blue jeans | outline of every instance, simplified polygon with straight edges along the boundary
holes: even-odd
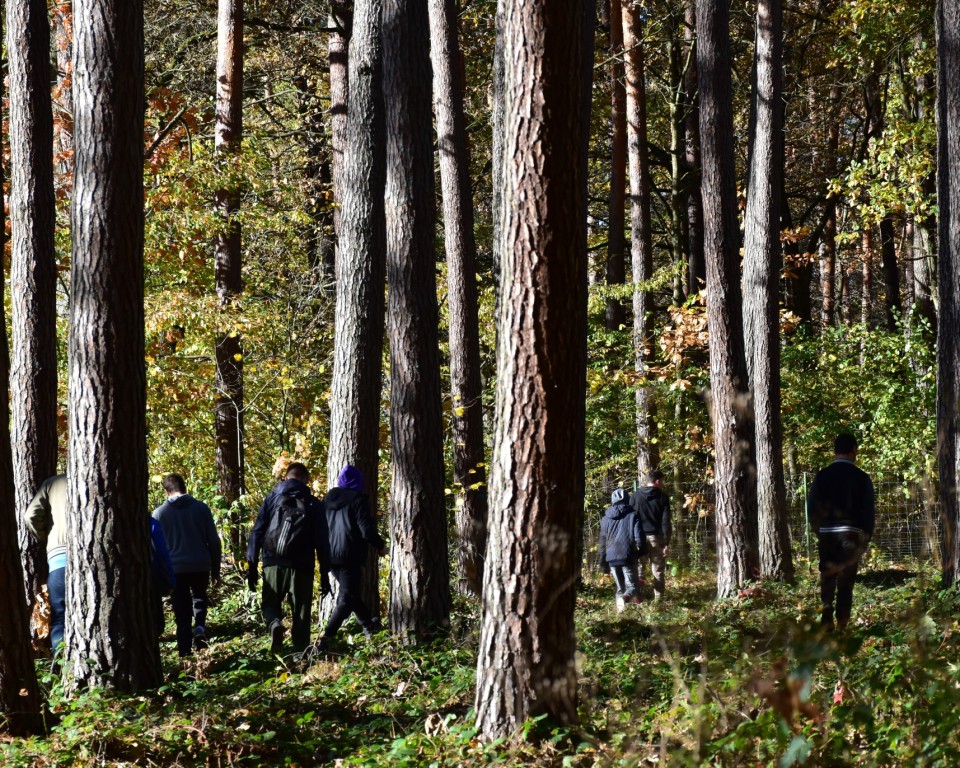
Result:
[[[65,568],[59,568],[49,572],[47,583],[51,609],[50,628],[50,637],[52,649],[55,655],[64,638],[65,618]]]
[[[610,571],[615,583],[617,596],[619,597],[628,598],[636,596],[636,584],[638,579],[635,564],[628,564],[626,565],[610,565]]]

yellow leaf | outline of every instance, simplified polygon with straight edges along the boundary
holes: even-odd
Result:
[[[454,414],[458,417],[462,417],[463,416],[465,412],[465,408],[461,407],[455,407],[453,410]]]
[[[243,355],[239,353],[235,353],[233,357],[235,360],[239,362],[243,359]]]

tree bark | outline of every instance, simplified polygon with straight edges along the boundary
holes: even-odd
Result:
[[[335,334],[327,476],[328,487],[335,487],[338,474],[346,463],[358,467],[366,479],[371,514],[377,519],[380,420],[385,301],[385,145],[386,141],[382,87],[381,0],[357,0],[354,7],[353,29],[350,41],[349,100],[344,131],[341,207],[336,265],[337,295],[335,313]],[[362,592],[367,606],[378,616],[380,611],[376,554],[371,553],[363,573]],[[332,603],[324,600],[322,614],[332,610]]]
[[[44,723],[41,713],[42,701],[34,667],[32,650],[30,645],[29,612],[23,597],[24,574],[17,550],[17,520],[15,503],[14,470],[8,427],[10,408],[7,386],[3,385],[9,378],[9,358],[2,284],[0,282],[0,496],[0,604],[3,617],[3,631],[0,635],[0,713],[7,731],[16,737],[42,732]],[[7,7],[7,20],[11,26],[8,47],[11,69],[11,87],[17,84],[13,68],[14,59],[33,51],[14,51],[15,47],[23,44],[23,24],[28,20],[13,7]],[[2,253],[5,237],[2,174],[0,169],[0,253]],[[0,19],[0,39],[3,32]]]
[[[686,298],[684,290],[689,263],[686,252],[688,244],[686,231],[688,214],[683,163],[686,151],[685,124],[684,74],[682,58],[685,46],[677,39],[677,21],[672,11],[669,15],[667,54],[669,60],[670,92],[669,110],[671,175],[669,207],[670,213],[670,243],[674,267],[672,303],[676,306],[682,305]]]
[[[334,201],[342,201],[346,192],[345,188],[344,169],[346,150],[349,140],[347,132],[349,96],[349,63],[348,51],[351,39],[353,23],[353,0],[332,0],[328,26],[338,31],[330,32],[328,40],[330,115],[331,176]],[[341,206],[333,205],[334,249],[334,263],[339,250]]]
[[[385,0],[383,12],[384,88],[387,130],[387,259],[391,386],[390,416],[393,471],[391,491],[392,525],[390,627],[407,642],[418,642],[449,625],[450,598],[444,481],[438,340],[439,315],[436,295],[435,212],[431,107],[431,73],[427,0]]]
[[[659,463],[655,409],[652,388],[646,377],[648,367],[654,357],[654,303],[652,291],[643,284],[653,278],[651,203],[651,182],[647,146],[647,125],[643,25],[640,8],[631,0],[614,0],[619,6],[625,52],[626,103],[630,190],[632,272],[636,287],[633,298],[635,365],[638,378],[636,397],[637,461],[638,478],[642,481],[647,472],[658,467]]]
[[[864,222],[864,228],[862,234],[862,281],[861,304],[861,315],[860,319],[863,324],[869,326],[871,322],[872,314],[873,272],[874,253],[873,222]]]
[[[684,78],[685,106],[685,141],[688,259],[686,292],[689,297],[705,286],[706,269],[704,259],[703,228],[703,210],[701,192],[698,76],[696,62],[696,0],[684,0],[684,38],[688,63]]]
[[[530,716],[545,712],[564,724],[576,722],[576,679],[573,613],[579,568],[575,539],[583,504],[583,433],[571,431],[571,422],[584,414],[586,303],[584,163],[570,161],[583,155],[582,137],[572,126],[583,126],[583,15],[546,0],[504,4],[502,39],[505,66],[504,201],[500,231],[504,293],[498,317],[499,334],[496,421],[491,479],[491,514],[484,583],[484,600],[479,653],[476,706],[478,729],[485,739],[509,736]]]
[[[884,300],[886,328],[891,333],[896,331],[897,319],[902,316],[902,301],[900,293],[900,282],[895,243],[895,232],[892,219],[888,215],[880,221],[879,225],[881,260],[884,282]]]
[[[947,586],[956,582],[960,565],[960,497],[957,490],[960,477],[960,327],[960,176],[960,33],[960,3],[955,0],[939,0],[937,8],[937,66],[938,72],[937,109],[938,142],[937,169],[939,223],[938,228],[938,280],[939,308],[937,362],[937,434],[939,482],[938,492],[944,533],[941,554],[943,581]]]
[[[70,399],[68,480],[69,524],[65,667],[73,677],[73,686],[108,687],[127,692],[158,685],[162,674],[152,607],[146,448],[146,404],[143,289],[143,136],[144,114],[143,8],[140,0],[76,0],[74,60],[76,179],[72,208],[73,241],[69,386]]]
[[[314,79],[300,74],[294,82],[298,92],[299,112],[304,132],[305,155],[304,178],[307,186],[305,212],[309,223],[304,228],[304,245],[310,270],[310,279],[327,292],[335,286],[335,236],[334,213],[337,208],[325,194],[332,188],[332,153],[328,147],[319,95]]]
[[[491,248],[492,270],[495,298],[495,314],[499,316],[502,288],[500,244],[501,240],[499,230],[502,219],[503,197],[503,150],[505,119],[504,106],[504,81],[503,36],[502,32],[506,0],[498,0],[495,19],[496,33],[492,77],[491,136],[491,172],[492,180],[491,203],[492,235]]]
[[[15,498],[15,509],[21,517],[41,482],[56,472],[57,452],[57,368],[55,210],[53,170],[53,124],[50,88],[50,29],[45,0],[7,0],[10,113],[9,129],[12,177],[9,205],[11,236],[11,293],[13,353],[10,389],[12,411],[11,428]],[[28,531],[19,517],[18,540],[23,564],[27,603],[31,611],[45,573],[45,552]]]
[[[458,493],[456,510],[461,592],[478,597],[482,594],[483,559],[486,538],[487,494],[483,436],[482,392],[476,263],[477,251],[475,238],[468,141],[463,101],[462,60],[458,36],[456,0],[430,0],[431,54],[442,195],[445,246],[447,263],[452,414],[451,419],[454,461],[454,480]]]
[[[611,140],[611,154],[606,272],[606,281],[608,286],[621,285],[625,282],[625,199],[627,152],[627,127],[624,58],[624,36],[620,15],[620,0],[606,0],[611,6],[609,17],[609,47],[611,106],[610,120]],[[626,323],[626,313],[623,301],[609,297],[606,302],[605,320],[607,330],[619,330]]]
[[[821,314],[821,323],[823,328],[828,328],[836,323],[835,297],[836,293],[836,270],[837,198],[831,193],[824,204],[828,207],[819,252],[822,303]],[[839,143],[839,120],[838,113],[839,90],[836,86],[831,90],[830,101],[830,111],[824,158],[824,174],[828,180],[833,178],[837,171],[837,155]]]
[[[751,464],[752,413],[743,343],[742,306],[739,273],[739,236],[734,159],[730,45],[729,38],[729,8],[726,0],[697,0],[697,61],[700,78],[700,133],[702,138],[704,233],[708,325],[710,333],[710,400],[714,434],[718,565],[717,598],[734,596],[746,581],[757,575],[755,479]]]
[[[231,167],[241,149],[243,93],[243,0],[218,0],[218,23],[215,146],[225,184],[216,191],[215,209],[222,220],[222,230],[217,233],[214,240],[215,284],[220,307],[222,330],[216,343],[215,418],[216,462],[221,494],[228,505],[233,505],[245,491],[244,471],[243,382],[243,347],[236,321],[239,297],[243,289],[242,274],[241,226],[235,217],[239,210],[240,198],[239,182]],[[243,548],[244,525],[238,509],[231,511],[228,534],[233,550],[240,552]]]
[[[744,328],[747,366],[754,409],[759,559],[761,577],[789,581],[793,579],[783,467],[780,380],[779,282],[782,261],[780,239],[780,196],[784,159],[782,115],[782,0],[758,0],[755,45],[755,90],[753,96],[754,129],[744,225],[745,233],[743,266]]]

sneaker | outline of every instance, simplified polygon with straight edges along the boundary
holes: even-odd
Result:
[[[204,649],[208,647],[208,643],[205,628],[203,625],[198,625],[194,628],[193,635],[193,640],[194,648],[198,650]]]
[[[623,596],[618,594],[615,599],[616,609],[618,613],[625,611],[625,600]]]
[[[271,641],[270,652],[274,654],[278,654],[282,652],[285,630],[281,622],[275,621],[270,624],[269,631]]]
[[[367,640],[372,640],[375,636],[383,631],[382,623],[379,617],[371,620],[363,629],[363,634]]]

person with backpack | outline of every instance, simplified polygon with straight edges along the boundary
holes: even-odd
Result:
[[[380,628],[380,618],[372,616],[361,595],[361,573],[371,546],[380,556],[386,553],[385,543],[378,533],[370,513],[368,498],[364,492],[364,479],[360,469],[348,464],[340,471],[337,487],[330,489],[323,500],[326,520],[331,573],[338,583],[337,601],[317,646],[320,651],[328,650],[338,630],[351,614],[355,614],[366,637],[370,639]]]
[[[222,552],[221,541],[210,508],[206,504],[187,493],[184,479],[178,474],[168,474],[161,480],[166,496],[164,503],[153,512],[153,517],[160,525],[170,553],[170,558],[176,578],[171,600],[176,626],[178,652],[181,657],[190,656],[194,650],[207,647],[207,629],[208,591],[212,575],[213,584],[219,584]]]
[[[262,555],[263,579],[261,596],[262,614],[270,637],[272,654],[282,652],[285,630],[283,623],[283,599],[289,596],[292,616],[291,638],[294,651],[301,652],[309,645],[314,576],[316,560],[320,563],[322,595],[329,593],[326,528],[322,502],[314,497],[309,488],[310,475],[303,463],[295,462],[288,466],[284,478],[264,500],[250,535],[247,551],[248,570],[247,578],[250,589],[255,590],[259,579],[258,566]]]
[[[648,472],[646,485],[640,488],[631,496],[630,503],[636,513],[642,534],[646,543],[641,560],[641,565],[649,557],[651,568],[655,599],[660,599],[664,593],[666,560],[669,550],[669,544],[672,533],[671,516],[669,499],[662,489],[663,473],[658,469]]]
[[[623,611],[627,603],[640,603],[637,593],[637,559],[644,541],[637,523],[637,518],[627,499],[627,492],[622,488],[617,488],[611,495],[611,505],[607,508],[601,521],[599,543],[600,568],[604,571],[609,570],[614,580],[616,592],[615,599],[618,612]]]

